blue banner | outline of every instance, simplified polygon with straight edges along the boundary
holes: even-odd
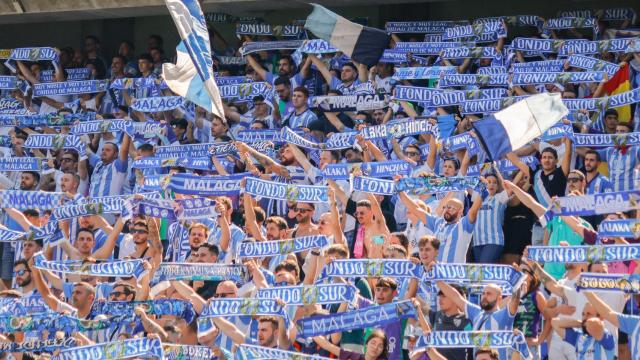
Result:
[[[356,163],[334,164],[328,164],[322,171],[323,177],[335,180],[348,180],[352,173],[359,169],[363,176],[367,176],[377,178],[392,178],[396,175],[402,175],[409,176],[414,168],[408,162],[401,160],[394,160],[392,161],[376,162]]]
[[[385,180],[372,177],[358,176],[352,178],[351,182],[351,186],[352,190],[357,191],[382,195],[394,195],[396,192],[395,185],[397,184],[392,180]]]
[[[399,80],[428,79],[438,79],[443,74],[452,74],[457,73],[457,69],[453,66],[432,66],[430,67],[413,67],[395,68],[395,72],[393,78]]]
[[[576,283],[576,288],[580,291],[605,291],[620,292],[634,294],[640,293],[640,276],[636,274],[614,274],[592,273],[581,273]]]
[[[557,198],[553,200],[549,211],[551,216],[565,216],[569,215],[586,216],[630,211],[638,208],[640,197],[640,190],[605,193],[577,196],[569,196]]]
[[[39,191],[6,190],[5,190],[1,190],[0,193],[0,208],[14,208],[18,210],[34,209],[45,210],[54,209],[61,206],[62,202],[65,197],[65,193],[59,193]]]
[[[237,195],[240,191],[240,180],[250,174],[247,173],[235,174],[228,176],[200,176],[192,174],[182,173],[175,174],[171,177],[167,186],[170,189],[179,194],[207,196],[224,196]]]
[[[319,277],[319,281],[332,277],[381,277],[404,278],[414,278],[421,279],[423,272],[423,265],[413,263],[409,260],[383,259],[345,259],[343,260],[335,260],[324,267]]]
[[[281,286],[270,288],[259,289],[256,295],[256,299],[281,299],[289,306],[298,306],[318,304],[325,305],[353,301],[357,292],[355,286],[348,284],[339,284],[334,284],[303,285],[291,286]]]
[[[401,192],[407,192],[414,195],[430,194],[453,191],[464,191],[468,189],[474,189],[480,185],[480,179],[477,177],[464,177],[458,176],[454,177],[434,176],[429,177],[413,177],[400,179],[396,184],[396,191]]]
[[[164,355],[161,340],[157,337],[145,337],[143,338],[133,338],[124,340],[90,345],[65,349],[53,356],[52,360],[90,360],[119,359],[145,357],[145,358],[154,357],[158,359],[164,359]]]
[[[640,220],[634,219],[625,219],[621,220],[605,220],[599,224],[598,229],[598,238],[611,238],[615,237],[636,238],[640,238]]]
[[[509,74],[488,75],[472,74],[451,74],[449,75],[444,75],[439,83],[440,87],[472,86],[474,85],[479,86],[502,86],[507,87]]]

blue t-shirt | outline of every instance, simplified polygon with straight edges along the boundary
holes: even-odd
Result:
[[[627,334],[628,334],[629,345],[628,346],[631,354],[631,358],[634,359],[640,356],[640,340],[639,342],[640,334],[640,316],[629,315],[623,314],[618,314],[619,330]]]
[[[605,328],[603,338],[599,341],[587,334],[583,334],[582,331],[577,331],[572,328],[566,328],[564,340],[565,341],[573,345],[576,349],[576,360],[613,360],[615,356],[615,341],[613,335]]]

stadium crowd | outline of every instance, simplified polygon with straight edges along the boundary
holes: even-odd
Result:
[[[176,94],[164,80],[165,64],[182,61],[165,57],[169,47],[158,34],[149,36],[145,49],[123,40],[115,54],[104,54],[97,36],[85,36],[83,47],[30,48],[9,50],[0,84],[0,177],[2,216],[0,228],[0,359],[158,358],[177,359],[476,359],[639,359],[640,353],[639,254],[636,247],[640,152],[640,89],[640,36],[632,9],[606,9],[584,17],[568,13],[554,19],[507,17],[454,22],[433,21],[386,24],[390,40],[379,53],[348,57],[335,42],[301,41],[314,35],[297,23],[295,38],[261,34],[257,23],[240,22],[237,47],[220,37],[218,17],[207,15],[215,78],[223,100],[221,117]],[[476,124],[500,117],[500,110],[520,100],[537,98],[540,93],[560,97],[568,110],[556,125],[538,132],[537,137],[495,159],[487,138],[476,131]],[[527,43],[554,43],[542,51]],[[625,48],[616,50],[614,41],[627,41]]]

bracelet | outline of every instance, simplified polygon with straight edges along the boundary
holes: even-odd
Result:
[[[311,253],[314,256],[319,256],[321,255],[319,250],[315,249],[316,250],[312,250]]]

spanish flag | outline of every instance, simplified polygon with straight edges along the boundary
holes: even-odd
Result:
[[[604,84],[604,91],[609,95],[613,95],[623,93],[631,90],[630,81],[629,66],[630,65],[626,64],[620,68],[609,81]],[[626,123],[630,122],[631,118],[631,109],[630,105],[627,105],[615,108],[618,113],[618,119],[620,123]]]

